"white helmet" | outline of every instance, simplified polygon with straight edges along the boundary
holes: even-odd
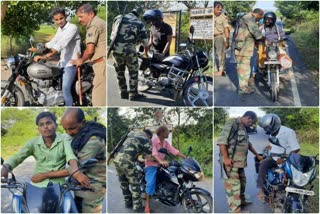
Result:
[[[281,121],[279,117],[275,114],[266,114],[266,115],[262,117],[259,123],[259,126],[263,128],[266,132],[268,134],[273,134],[279,130],[281,126]]]

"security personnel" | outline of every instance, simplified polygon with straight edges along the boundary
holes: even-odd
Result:
[[[219,64],[219,70],[216,63],[214,63],[215,67],[215,75],[218,76],[224,75],[225,71],[225,50],[228,49],[229,45],[229,35],[230,31],[229,30],[230,26],[228,22],[228,18],[222,12],[223,6],[221,2],[214,2],[214,56],[218,55],[217,56]]]
[[[259,160],[263,159],[255,150],[250,143],[246,128],[251,126],[257,122],[257,117],[256,113],[251,111],[246,111],[243,116],[236,119],[228,121],[222,131],[217,141],[217,145],[219,145],[221,155],[223,159],[224,168],[226,169],[227,176],[224,180],[224,185],[225,189],[230,212],[241,212],[241,206],[244,206],[251,202],[245,200],[245,194],[246,178],[245,174],[244,169],[247,165],[247,154],[249,149]]]
[[[139,15],[137,11],[135,10],[123,16],[120,15],[116,17],[112,28],[112,35],[114,35],[114,45],[112,48],[112,53],[114,61],[114,66],[117,73],[118,84],[120,89],[120,95],[122,99],[126,99],[135,100],[145,97],[138,93],[138,73],[139,67],[136,46],[138,43],[142,43],[144,47],[144,52],[146,56],[148,43],[147,34],[145,26],[142,21],[138,20]],[[127,66],[129,73],[129,92],[128,94],[126,81],[125,76],[125,70]],[[121,19],[120,23],[117,22],[117,19]]]
[[[239,28],[238,33],[236,37],[236,47],[235,52],[237,63],[237,70],[239,81],[239,94],[251,94],[255,92],[255,90],[249,87],[248,84],[251,69],[250,68],[250,60],[253,55],[255,40],[259,40],[263,38],[263,36],[256,23],[258,21],[262,18],[264,13],[262,9],[256,8],[252,12],[248,13],[239,19]]]
[[[73,60],[69,61],[74,65],[81,66],[85,61],[90,60],[93,62],[93,68],[95,75],[93,82],[92,99],[93,106],[106,106],[106,50],[106,22],[100,18],[96,16],[96,13],[92,5],[88,4],[84,4],[77,10],[77,14],[80,24],[86,26],[86,48],[83,54],[81,59]]]
[[[152,146],[150,140],[152,136],[151,132],[146,130],[146,131],[133,132],[133,131],[129,133],[127,138],[124,142],[118,153],[115,155],[114,162],[118,176],[118,177],[124,198],[126,208],[132,208],[136,212],[144,212],[143,202],[139,185],[140,185],[137,179],[138,172],[135,164],[138,160],[138,155],[150,155],[152,152]],[[131,186],[131,188],[128,187]]]

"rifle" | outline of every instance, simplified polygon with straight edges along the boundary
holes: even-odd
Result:
[[[107,59],[109,58],[110,54],[114,47],[115,42],[118,36],[118,34],[120,30],[122,25],[122,21],[124,17],[122,14],[121,17],[115,33],[115,35],[112,40],[109,46],[109,48],[107,52]]]
[[[231,49],[230,63],[236,63],[235,50],[235,49],[239,49],[236,47],[236,43],[235,40],[237,36],[239,28],[239,22],[240,18],[241,18],[246,14],[244,13],[238,13],[236,16],[236,21],[233,34],[232,36]]]
[[[130,129],[128,129],[124,136],[123,136],[115,147],[110,154],[107,161],[108,166],[109,164],[114,157],[117,152],[119,151],[122,146],[124,142],[127,138],[128,134],[130,133]]]

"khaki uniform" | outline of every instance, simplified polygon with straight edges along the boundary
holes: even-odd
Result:
[[[221,16],[215,16],[214,19],[214,57],[216,57],[217,56],[219,64],[219,70],[218,67],[214,59],[214,68],[216,72],[219,71],[225,71],[225,43],[226,43],[224,34],[225,28],[229,28],[230,26],[228,22],[228,18],[223,14],[219,15]]]
[[[235,153],[233,156],[233,164],[232,168],[226,166],[226,170],[229,178],[224,180],[224,185],[225,189],[230,212],[234,212],[238,210],[241,206],[241,202],[245,202],[245,194],[246,178],[245,174],[244,169],[247,165],[247,156],[250,145],[249,138],[245,127],[240,123],[239,119],[228,121],[222,131],[217,141],[219,145],[227,145],[228,156],[231,160],[234,147],[237,142]],[[232,130],[233,126],[238,128]],[[229,135],[231,131],[235,132]]]
[[[92,43],[95,44],[95,52],[91,59],[94,63],[93,68],[95,75],[93,82],[92,100],[93,106],[106,106],[106,59],[105,61],[106,55],[106,22],[99,17],[95,16],[92,20],[87,26],[86,31],[87,29],[86,36],[86,44]]]
[[[250,12],[242,17],[239,21],[239,28],[238,33],[236,39],[236,47],[240,49],[240,51],[236,49],[235,52],[237,63],[237,71],[239,79],[239,88],[243,88],[247,87],[250,75],[251,69],[250,64],[250,60],[253,55],[254,50],[255,40],[262,39],[263,37],[256,23],[255,17]]]
[[[98,159],[98,163],[94,166],[87,169],[85,173],[89,178],[95,180],[95,181],[92,185],[95,191],[94,192],[86,191],[77,191],[75,192],[77,207],[80,207],[82,213],[102,213],[102,205],[106,192],[106,161],[105,157],[106,149],[106,144],[104,139],[99,137],[93,136],[89,140],[81,150],[76,154],[79,160],[80,161],[89,159],[94,158]]]

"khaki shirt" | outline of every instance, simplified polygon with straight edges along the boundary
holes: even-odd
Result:
[[[54,141],[51,148],[47,148],[44,143],[43,138],[40,136],[32,139],[28,141],[26,145],[17,153],[9,158],[5,163],[10,165],[13,169],[25,160],[27,157],[32,156],[36,159],[36,165],[34,174],[65,169],[65,165],[72,159],[77,160],[76,156],[75,156],[71,147],[71,139],[68,135],[62,134],[57,133]],[[53,178],[51,179],[46,179],[41,182],[37,183],[32,184],[39,187],[46,187],[49,182],[58,183],[62,184],[65,182],[64,178]]]
[[[231,120],[226,123],[218,139],[217,140],[217,145],[225,145],[227,146],[228,156],[231,160],[234,147],[236,145],[235,153],[233,157],[233,162],[234,160],[233,167],[236,168],[243,168],[247,166],[247,156],[249,148],[251,144],[249,141],[249,137],[247,133],[246,128],[239,122],[239,118],[235,120]],[[238,135],[236,139],[236,134],[232,135],[234,136],[229,141],[228,138],[230,133],[233,125],[235,123],[239,124]]]
[[[230,26],[228,22],[228,18],[223,14],[219,15],[221,16],[215,16],[214,19],[214,35],[224,34],[224,32],[225,28],[229,28]]]
[[[93,43],[95,46],[95,52],[91,59],[93,61],[106,56],[106,22],[100,18],[96,16],[95,16],[89,24],[87,25],[86,30],[86,44]]]

